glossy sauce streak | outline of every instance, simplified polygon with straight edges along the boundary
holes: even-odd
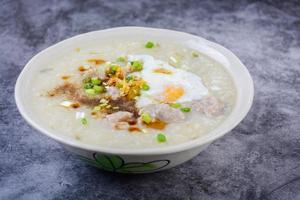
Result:
[[[81,72],[83,72],[87,70],[84,66],[81,66],[77,69]]]
[[[133,126],[131,127],[129,127],[128,130],[130,132],[141,132],[142,130],[140,128]]]
[[[105,63],[105,60],[99,59],[90,59],[86,61],[94,63],[97,65],[99,65]]]
[[[137,121],[135,120],[129,120],[128,123],[130,125],[136,125],[137,123]]]
[[[75,109],[80,107],[80,103],[76,102],[72,104],[71,107]]]
[[[155,129],[162,130],[166,127],[167,123],[163,121],[157,120],[151,123],[147,124],[144,123],[144,125],[148,127],[149,128]]]
[[[61,77],[63,80],[67,80],[71,77],[69,76],[65,75]]]

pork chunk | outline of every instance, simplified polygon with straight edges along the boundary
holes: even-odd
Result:
[[[217,99],[217,98],[213,96],[209,96],[200,100],[196,100],[189,102],[183,103],[184,106],[191,107],[191,109],[195,111],[204,113],[207,116],[212,117],[220,115],[224,112],[224,103]]]
[[[138,110],[135,104],[135,101],[133,100],[129,100],[123,97],[124,98],[120,97],[122,98],[119,98],[115,100],[110,100],[110,104],[112,108],[114,107],[118,107],[118,110],[121,111],[126,111],[132,113],[135,118],[139,117],[138,116]]]
[[[125,111],[120,111],[118,112],[117,112],[110,114],[106,116],[107,121],[111,122],[109,123],[125,122],[126,122],[132,119],[133,115],[132,113]]]
[[[185,115],[178,109],[173,108],[166,104],[152,104],[154,105],[149,105],[141,109],[140,114],[143,113],[148,113],[153,117],[165,122],[169,123],[182,121],[185,119]]]
[[[116,100],[120,97],[120,93],[119,89],[118,89],[115,87],[108,87],[107,90],[107,95],[111,97],[112,100]]]

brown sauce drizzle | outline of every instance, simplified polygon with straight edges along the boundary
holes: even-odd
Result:
[[[77,69],[81,72],[83,72],[87,70],[84,66],[81,66]]]
[[[63,80],[67,80],[71,77],[69,76],[65,75],[61,77]]]
[[[167,123],[163,121],[159,120],[155,120],[155,121],[148,124],[144,123],[145,126],[149,128],[155,129],[162,130],[166,127]]]
[[[100,59],[90,59],[86,61],[96,64],[97,65],[99,65],[104,63],[107,61]]]
[[[131,132],[139,132],[143,131],[139,128],[134,126],[132,126],[128,128],[128,131]]]
[[[72,103],[71,107],[75,109],[80,107],[80,103],[76,102],[74,103]]]
[[[105,117],[105,115],[99,112],[93,111],[90,113],[93,118],[98,119],[103,119],[101,118]]]
[[[135,119],[131,119],[127,121],[128,124],[132,126],[132,125],[136,125],[137,124],[137,120]]]

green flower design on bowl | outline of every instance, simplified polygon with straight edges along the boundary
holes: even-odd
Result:
[[[93,166],[103,169],[107,171],[125,173],[139,173],[152,172],[163,168],[167,166],[170,162],[169,160],[156,160],[149,162],[128,162],[126,163],[122,157],[115,155],[107,155],[95,153],[93,155],[93,159],[88,158],[86,157],[80,156],[80,158],[88,163]]]

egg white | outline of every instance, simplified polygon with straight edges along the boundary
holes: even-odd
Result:
[[[180,87],[184,89],[184,94],[174,102],[179,103],[186,102],[194,100],[200,100],[204,96],[208,95],[208,89],[203,85],[200,77],[190,72],[185,71],[181,69],[174,68],[167,63],[163,61],[154,59],[151,55],[129,55],[127,60],[132,61],[139,60],[143,61],[143,70],[139,72],[132,73],[132,75],[138,76],[145,80],[150,87],[149,91],[142,91],[141,96],[137,100],[137,107],[143,107],[151,104],[160,103],[159,99],[164,95],[164,91],[166,87],[171,86]],[[163,68],[173,72],[170,74],[157,73],[153,71],[158,68]]]

